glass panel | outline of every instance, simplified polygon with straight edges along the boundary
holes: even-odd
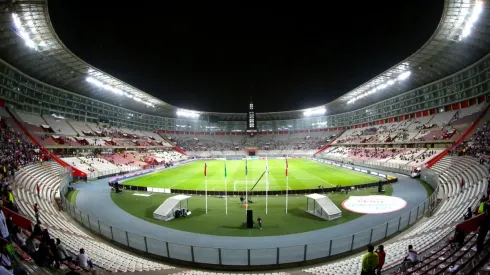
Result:
[[[194,261],[198,263],[219,264],[219,250],[215,248],[194,247]]]
[[[100,228],[101,234],[107,238],[112,240],[111,227],[109,225],[105,224],[102,222],[100,222]]]
[[[304,259],[305,245],[300,245],[302,246],[284,247],[280,248],[279,253],[279,262],[280,264],[285,263],[289,263],[301,261]]]
[[[129,246],[136,249],[147,252],[146,251],[145,240],[142,236],[135,234],[127,232],[128,236]]]
[[[355,234],[354,239],[353,249],[357,249],[357,248],[365,246],[370,243],[371,231],[371,229],[369,229]]]
[[[188,261],[192,261],[191,246],[183,245],[179,244],[169,243],[169,251],[170,257],[174,259],[178,259]]]
[[[372,240],[371,238],[371,243],[373,243],[380,240],[384,238],[386,233],[386,224],[382,224],[378,226],[374,228],[373,227]]]
[[[273,248],[269,249],[250,249],[250,265],[267,265],[276,264],[277,262],[277,249]]]
[[[115,241],[122,244],[127,246],[128,244],[126,233],[127,232],[120,229],[113,227],[112,226],[113,240]]]
[[[221,251],[222,263],[224,265],[248,265],[248,250],[244,249],[222,249]]]
[[[351,250],[352,240],[352,236],[347,236],[345,237],[344,237],[332,240],[332,244],[331,255],[335,255],[341,253],[346,252]]]
[[[168,257],[167,251],[167,247],[166,242],[150,238],[147,238],[148,253],[165,257]]]

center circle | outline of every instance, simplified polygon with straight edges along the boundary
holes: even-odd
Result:
[[[397,211],[406,207],[407,203],[406,201],[398,197],[394,197],[381,195],[372,195],[368,196],[350,196],[346,201],[345,199],[342,203],[343,208],[349,211],[357,213],[368,214],[380,214],[393,212]]]

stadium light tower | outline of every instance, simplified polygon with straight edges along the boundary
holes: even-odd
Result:
[[[248,108],[247,117],[247,133],[251,134],[249,135],[255,135],[253,134],[257,133],[256,116],[254,110],[254,105],[252,101],[249,104]]]

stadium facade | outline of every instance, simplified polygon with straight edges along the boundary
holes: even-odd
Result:
[[[381,241],[412,226],[412,231],[387,245],[386,268],[398,265],[409,243],[421,248],[435,259],[416,268],[428,270],[446,269],[455,263],[439,251],[448,251],[447,237],[461,221],[461,214],[469,208],[474,209],[488,189],[488,166],[483,166],[478,150],[466,145],[459,147],[463,156],[446,155],[460,142],[477,128],[490,121],[487,101],[490,91],[490,8],[488,1],[470,0],[446,0],[441,21],[433,35],[417,52],[364,84],[335,100],[308,109],[269,113],[254,113],[250,104],[248,113],[223,113],[182,110],[144,92],[91,66],[69,51],[56,35],[50,23],[47,0],[12,0],[0,3],[0,102],[9,108],[0,108],[2,126],[19,136],[16,140],[2,137],[2,142],[14,148],[18,142],[29,158],[22,170],[18,172],[14,189],[21,209],[29,218],[14,215],[29,226],[36,217],[32,210],[33,203],[40,203],[46,210],[41,217],[53,236],[62,238],[72,253],[82,247],[90,247],[95,265],[112,272],[162,270],[175,268],[121,252],[95,239],[68,222],[55,206],[57,196],[63,205],[63,210],[87,228],[117,243],[167,260],[174,259],[178,263],[186,263],[245,267],[305,263],[361,249],[369,243]],[[403,214],[387,221],[376,222],[376,226],[328,239],[323,235],[290,246],[278,242],[269,247],[265,239],[260,239],[260,248],[250,249],[247,242],[243,248],[216,247],[216,243],[204,247],[186,240],[174,244],[176,235],[160,240],[108,224],[78,209],[80,200],[74,205],[64,197],[75,175],[89,180],[120,174],[114,181],[154,171],[147,167],[162,163],[157,169],[167,169],[167,164],[193,162],[174,143],[159,133],[182,134],[195,154],[190,156],[213,158],[213,148],[193,149],[195,144],[230,136],[229,143],[215,152],[226,156],[229,151],[239,160],[243,157],[235,153],[235,140],[246,146],[245,139],[233,139],[256,127],[259,133],[278,133],[277,144],[273,150],[281,160],[286,152],[295,153],[292,138],[308,144],[306,135],[315,137],[309,148],[301,147],[301,156],[313,156],[318,150],[317,138],[325,131],[340,134],[315,160],[360,172],[369,166],[410,175],[424,164],[421,174],[436,189],[433,194],[419,203]],[[302,270],[312,274],[360,274],[360,255],[350,259]],[[103,135],[83,135],[84,129],[97,132],[88,125],[110,125],[118,131]],[[58,154],[45,150],[51,137],[61,142],[49,148]],[[62,151],[67,148],[79,150],[85,146],[96,150]],[[98,200],[88,199],[89,204],[105,201],[107,196]],[[57,161],[40,162],[46,155]],[[23,129],[36,146],[21,135]],[[28,130],[29,118],[38,119]],[[475,242],[475,234],[470,234],[467,243]],[[474,255],[463,259],[467,263],[478,257]],[[63,123],[67,126],[64,132],[56,126]],[[207,274],[203,272],[184,271],[188,274]],[[472,249],[465,249],[461,255],[472,253]],[[96,149],[103,147],[109,148],[106,153]],[[420,226],[415,223],[424,218],[424,223]],[[43,123],[51,130],[44,132]],[[101,205],[96,213],[106,210]],[[210,242],[219,236],[209,236]],[[194,138],[203,133],[203,139]]]
[[[200,116],[191,118],[177,116],[179,108],[164,102],[142,91],[91,66],[69,51],[56,35],[49,19],[47,1],[13,1],[2,4],[2,37],[0,44],[1,97],[17,110],[37,114],[57,114],[69,119],[96,123],[100,121],[107,121],[114,126],[141,130],[154,130],[161,129],[186,132],[241,132],[247,129],[246,113],[216,113],[194,111]],[[490,21],[485,2],[464,0],[447,0],[440,23],[433,35],[417,52],[364,84],[333,101],[318,107],[325,108],[325,115],[305,117],[305,110],[256,114],[258,132],[293,131],[363,126],[391,122],[441,111],[462,108],[485,100],[490,87],[490,57],[487,52],[490,47]]]

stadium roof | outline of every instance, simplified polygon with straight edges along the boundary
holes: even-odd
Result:
[[[30,76],[57,87],[132,110],[148,114],[174,117],[178,108],[160,100],[86,63],[70,51],[57,36],[50,22],[47,0],[11,0],[0,4],[0,57],[12,65]],[[335,100],[324,104],[328,114],[335,114],[354,110],[380,101],[440,79],[458,71],[480,59],[490,51],[490,24],[489,3],[481,0],[446,0],[442,18],[432,37],[415,53],[381,74]],[[268,113],[257,113],[257,119],[264,120],[291,119],[302,116],[303,110]],[[223,120],[246,120],[246,113],[210,113],[206,114],[217,115]]]

